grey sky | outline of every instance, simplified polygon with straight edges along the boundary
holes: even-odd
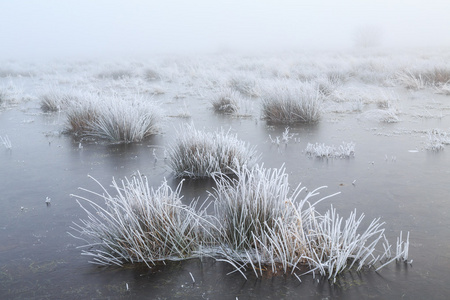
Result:
[[[263,50],[315,48],[344,48],[352,46],[352,37],[356,29],[368,25],[379,27],[383,34],[383,46],[417,46],[450,45],[450,1],[437,0],[423,1],[381,0],[376,1],[332,0],[301,1],[279,0],[231,0],[227,1],[197,0],[160,0],[156,1],[120,0],[0,0],[0,58],[45,56],[52,57],[75,55],[110,55],[179,52],[215,51],[225,48],[251,50]]]

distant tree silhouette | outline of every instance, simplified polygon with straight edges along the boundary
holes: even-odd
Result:
[[[361,48],[370,48],[379,46],[381,44],[382,36],[382,31],[379,27],[371,25],[367,25],[357,28],[356,30],[353,37],[354,41],[356,47]]]

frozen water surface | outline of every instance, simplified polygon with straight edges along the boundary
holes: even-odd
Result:
[[[261,118],[261,98],[268,81],[288,80],[290,85],[306,75],[312,82],[327,69],[315,70],[303,60],[296,61],[295,57],[266,59],[244,59],[168,60],[154,65],[157,76],[145,78],[145,62],[112,64],[78,63],[56,64],[50,67],[30,66],[33,76],[1,78],[2,89],[7,92],[10,83],[20,88],[20,93],[13,94],[14,101],[4,102],[0,114],[0,136],[8,136],[12,146],[10,150],[0,144],[0,241],[0,298],[106,299],[131,298],[174,299],[293,299],[298,297],[355,299],[370,298],[445,299],[450,291],[449,193],[450,169],[449,146],[444,145],[441,151],[427,150],[428,132],[436,128],[450,133],[450,96],[438,92],[438,88],[428,86],[420,90],[406,89],[394,74],[410,65],[406,59],[394,66],[383,63],[388,58],[371,57],[372,68],[361,68],[367,73],[347,71],[365,61],[362,57],[353,58],[352,62],[332,70],[341,70],[348,78],[334,87],[325,99],[321,120],[314,124],[289,124],[289,133],[295,135],[286,143],[281,140],[286,124],[269,124]],[[334,283],[322,278],[308,275],[301,277],[301,283],[293,276],[266,276],[256,279],[250,271],[247,280],[237,273],[225,275],[233,269],[229,265],[206,258],[161,264],[149,270],[146,266],[100,267],[88,263],[88,258],[80,255],[80,242],[67,234],[73,222],[85,218],[85,214],[69,194],[80,194],[79,187],[100,191],[88,174],[107,186],[113,177],[118,179],[135,174],[137,170],[146,175],[151,185],[158,187],[165,177],[174,188],[179,182],[167,167],[164,151],[174,140],[178,126],[194,121],[196,128],[211,131],[221,128],[230,129],[242,140],[256,146],[266,167],[278,167],[285,164],[292,186],[300,182],[310,190],[327,184],[321,195],[342,192],[320,204],[319,208],[327,209],[332,204],[342,216],[348,216],[353,209],[366,214],[365,225],[378,216],[386,223],[387,236],[393,245],[400,231],[410,232],[409,263],[392,263],[378,272],[371,270],[343,272]],[[161,123],[160,133],[135,143],[114,144],[101,140],[76,137],[61,133],[65,127],[65,110],[53,113],[42,113],[39,96],[48,86],[70,92],[76,90],[107,97],[112,94],[125,98],[139,94],[159,103],[166,117]],[[221,87],[230,86],[234,77],[252,88],[252,96],[240,90],[246,102],[248,118],[214,113],[211,102]],[[322,143],[339,147],[343,141],[355,143],[355,156],[348,158],[312,158],[304,153],[308,143]],[[197,197],[204,202],[213,180],[186,180],[182,192],[186,203]],[[418,69],[434,62],[410,59]],[[279,145],[270,141],[272,137],[281,137]],[[385,113],[389,111],[397,116],[395,120]],[[324,65],[332,61],[331,57],[322,61]],[[277,74],[282,68],[284,75]],[[337,62],[347,61],[345,57]]]

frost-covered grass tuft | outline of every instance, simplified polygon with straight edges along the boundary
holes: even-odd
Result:
[[[247,77],[242,75],[243,76],[235,76],[229,80],[228,85],[231,88],[246,96],[251,97],[258,97],[260,96],[260,92],[258,88],[257,82],[255,78],[249,78],[248,74]]]
[[[323,96],[317,87],[308,85],[299,86],[301,85],[275,85],[266,90],[262,97],[263,101],[262,104],[263,118],[272,123],[281,123],[285,124],[302,123],[311,123],[316,122],[320,119],[322,108]]]
[[[97,74],[97,77],[103,79],[109,79],[118,80],[132,77],[134,75],[132,72],[132,71],[125,69],[109,69],[111,70],[106,70]]]
[[[92,257],[91,262],[102,265],[122,265],[126,263],[146,263],[149,267],[157,261],[186,259],[206,255],[228,263],[245,277],[245,269],[251,269],[257,277],[267,271],[276,274],[299,273],[303,266],[309,266],[311,272],[333,279],[340,273],[355,266],[360,270],[363,266],[374,267],[378,264],[382,264],[377,270],[394,260],[404,260],[408,259],[409,233],[405,243],[400,235],[394,257],[379,219],[375,219],[367,227],[362,228],[363,214],[358,217],[355,209],[346,220],[339,216],[333,207],[322,215],[316,209],[317,204],[333,195],[322,197],[312,201],[324,186],[307,193],[306,188],[298,186],[291,190],[285,169],[267,169],[261,164],[250,169],[244,164],[234,169],[232,177],[218,172],[213,175],[216,186],[211,195],[214,201],[214,215],[208,215],[205,207],[196,209],[196,202],[188,206],[181,203],[181,183],[173,191],[165,180],[157,190],[150,187],[146,178],[138,173],[135,177],[112,183],[113,195],[97,181],[102,191],[82,190],[98,200],[93,200],[86,196],[74,196],[87,215],[87,219],[82,220],[71,229],[75,231],[73,236],[85,242],[83,254]]]
[[[269,135],[269,138],[272,144],[276,144],[276,145],[280,146],[281,143],[283,143],[286,145],[288,144],[290,140],[294,138],[295,135],[298,135],[295,133],[290,133],[290,128],[287,126],[281,136],[277,136],[274,138],[273,139],[271,135]],[[296,138],[295,140],[297,140]]]
[[[114,101],[104,108],[106,109],[100,111],[96,120],[90,124],[88,135],[106,139],[115,142],[138,142],[149,136],[158,133],[158,123],[160,116],[159,110],[153,103],[146,103],[142,101],[138,101],[129,103],[124,101]]]
[[[306,154],[312,157],[327,158],[349,158],[355,156],[355,145],[352,141],[348,143],[344,142],[338,147],[333,146],[335,145],[330,146],[323,144],[317,143],[313,144],[309,143],[308,144],[305,150]]]
[[[174,172],[177,177],[210,177],[216,172],[227,173],[241,165],[253,166],[259,159],[259,155],[257,155],[256,150],[244,142],[237,139],[236,135],[231,134],[230,131],[223,130],[212,132],[206,132],[195,129],[193,125],[187,125],[179,130],[176,142],[169,148],[168,162],[170,167]]]
[[[435,151],[439,151],[444,150],[444,146],[450,144],[450,135],[446,132],[439,130],[441,129],[434,128],[436,129],[429,130],[427,133],[428,141],[425,148],[428,150]]]
[[[134,101],[129,101],[113,98],[104,100],[98,99],[92,99],[77,103],[69,109],[67,113],[68,123],[68,131],[73,133],[105,139],[114,142],[138,142],[149,136],[158,133],[158,123],[161,114],[158,107],[154,104],[138,98]]]
[[[99,112],[98,103],[101,100],[94,100],[93,98],[89,98],[84,100],[85,101],[71,105],[67,111],[67,119],[66,130],[71,133],[78,135],[84,135],[88,134],[90,130],[91,124],[97,120]]]
[[[14,84],[13,80],[8,82],[8,83],[0,85],[0,109],[9,108],[13,106],[15,106],[22,102],[28,101],[32,99],[32,96],[29,95],[24,93],[24,91],[23,86]]]
[[[239,109],[240,96],[239,92],[235,91],[231,89],[227,89],[220,92],[211,102],[213,106],[214,111],[218,113],[233,114],[237,113]]]
[[[144,70],[144,75],[143,75],[146,80],[151,81],[160,80],[161,78],[160,74],[155,70],[153,69],[148,68]]]
[[[424,79],[421,74],[415,74],[410,71],[404,71],[398,73],[397,78],[400,82],[403,85],[408,89],[418,90],[423,89],[425,88],[426,84],[425,80]]]
[[[73,93],[69,93],[56,90],[53,88],[45,92],[40,95],[39,98],[41,105],[41,110],[45,112],[56,112],[67,109],[70,105],[80,101],[79,95]]]
[[[262,165],[250,169],[243,167],[235,170],[233,179],[219,175],[214,177],[217,186],[213,194],[219,233],[220,248],[218,260],[227,262],[245,277],[244,271],[248,268],[257,276],[262,276],[264,271],[286,274],[299,272],[301,267],[306,264],[311,268],[309,272],[318,272],[320,275],[335,279],[339,273],[356,265],[358,270],[365,266],[374,266],[391,258],[391,248],[384,234],[383,223],[378,219],[373,220],[367,228],[362,228],[363,214],[357,217],[355,210],[346,220],[339,216],[333,207],[322,215],[315,209],[318,203],[334,195],[327,196],[310,202],[324,186],[307,193],[302,200],[300,195],[307,190],[298,186],[291,191],[285,169],[265,169]],[[395,260],[404,257],[408,250],[408,243],[396,253]]]
[[[253,236],[260,237],[270,232],[273,228],[277,226],[277,220],[284,219],[286,214],[289,212],[287,200],[290,199],[290,190],[286,174],[284,168],[278,169],[266,169],[261,165],[250,169],[243,165],[232,171],[236,177],[232,179],[225,177],[221,173],[215,174],[214,178],[217,187],[212,195],[214,199],[215,207],[215,213],[221,227],[220,236],[221,242],[234,250],[250,250],[253,246],[255,241]],[[295,191],[294,197],[299,192]]]
[[[399,72],[397,76],[398,80],[407,88],[416,90],[423,89],[427,86],[432,86],[439,87],[446,84],[450,83],[450,68],[434,67],[434,68],[422,70],[417,70],[413,71],[409,70]]]
[[[430,85],[433,85],[438,86],[443,84],[450,83],[450,68],[448,67],[434,67],[434,68],[423,71],[420,75],[424,78],[426,83]]]
[[[81,196],[73,195],[79,204],[87,214],[87,219],[82,220],[72,228],[75,232],[73,236],[85,242],[83,254],[92,257],[92,263],[103,265],[122,265],[126,263],[146,263],[149,267],[157,261],[170,260],[177,260],[190,257],[197,251],[205,235],[203,228],[197,223],[202,221],[204,210],[196,212],[194,203],[188,206],[181,203],[180,191],[182,186],[182,181],[175,190],[171,189],[165,180],[157,190],[149,186],[147,179],[138,172],[137,176],[117,182],[113,179],[111,187],[116,194],[112,194],[96,180],[102,191],[98,193],[90,190],[80,189],[104,203]]]
[[[233,115],[238,117],[242,117],[251,116],[252,104],[250,100],[245,98],[238,92],[232,89],[228,88],[227,89],[223,89],[216,94],[211,102],[213,108],[216,113],[220,113]]]
[[[449,94],[450,96],[450,83],[445,83],[447,84],[444,84],[438,87],[436,87],[437,93],[443,94],[448,96]]]

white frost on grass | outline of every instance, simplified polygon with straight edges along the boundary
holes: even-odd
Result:
[[[422,75],[420,74],[415,74],[411,71],[409,70],[405,70],[407,71],[401,71],[397,73],[397,80],[404,86],[408,89],[416,90],[420,90],[425,88],[426,87],[426,83]]]
[[[4,146],[7,149],[12,149],[12,145],[10,140],[8,136],[7,135],[3,138],[4,137],[0,136],[0,141]]]
[[[449,83],[450,81],[450,66],[445,64],[440,64],[438,65],[423,65],[419,67],[415,67],[414,69],[408,69],[400,71],[397,76],[399,81],[407,88],[417,90],[423,89],[427,87],[433,87],[438,88]]]
[[[321,117],[323,100],[323,96],[316,85],[312,84],[303,84],[299,82],[290,83],[281,81],[265,87],[262,96],[262,117],[269,122],[274,123],[290,124],[297,123],[313,123],[318,121]]]
[[[341,218],[333,207],[322,215],[316,209],[317,204],[333,195],[327,196],[313,200],[324,186],[307,193],[303,200],[300,195],[307,190],[299,185],[291,191],[285,169],[266,169],[261,165],[250,169],[243,167],[236,169],[232,179],[220,174],[214,177],[216,187],[213,194],[219,234],[219,260],[227,262],[245,277],[244,271],[248,268],[257,276],[263,276],[263,270],[282,274],[299,272],[301,267],[306,264],[311,268],[309,272],[318,272],[323,276],[334,279],[344,270],[357,266],[357,271],[366,266],[371,267],[384,262],[392,257],[391,248],[384,234],[383,223],[378,219],[373,220],[368,227],[362,229],[363,213],[358,217],[355,210],[347,219]],[[394,259],[399,259],[408,254],[408,242],[398,250]]]
[[[183,102],[183,106],[182,107],[178,109],[178,114],[177,114],[173,117],[186,118],[191,118],[192,116],[190,112],[187,107],[186,102]]]
[[[446,83],[437,87],[436,88],[437,93],[443,94],[448,96],[449,94],[450,96],[450,82],[448,83]]]
[[[228,81],[228,86],[232,89],[242,94],[243,95],[250,97],[259,97],[260,95],[260,91],[258,87],[257,80],[253,73],[247,73],[239,72],[241,73],[237,73],[233,74],[232,78]]]
[[[316,204],[335,195],[316,198],[323,186],[307,193],[305,186],[291,189],[285,169],[266,169],[262,164],[250,169],[243,165],[234,169],[231,178],[219,172],[213,175],[216,186],[210,195],[214,201],[214,215],[207,215],[207,207],[196,208],[196,200],[190,205],[181,204],[181,183],[173,191],[165,180],[157,190],[150,187],[146,178],[139,173],[130,179],[112,182],[113,195],[98,182],[102,192],[80,189],[90,195],[105,202],[102,204],[83,196],[74,196],[87,215],[87,219],[81,220],[71,228],[75,233],[71,235],[85,242],[83,254],[90,256],[95,264],[121,266],[125,263],[144,263],[150,266],[158,261],[187,259],[204,255],[226,262],[245,277],[245,270],[250,269],[258,277],[267,271],[276,274],[292,274],[299,275],[317,272],[321,275],[335,280],[340,273],[355,266],[359,270],[364,267],[372,267],[382,264],[377,270],[394,260],[404,260],[408,259],[409,233],[405,243],[400,235],[394,257],[384,232],[383,222],[376,218],[366,227],[362,229],[363,213],[358,217],[355,209],[346,220],[339,216],[333,207],[322,214],[316,210]],[[310,272],[301,271],[305,265],[309,266]]]
[[[323,143],[314,143],[316,144],[308,143],[305,152],[308,156],[322,158],[349,158],[355,156],[355,143],[351,142],[342,142],[342,144],[338,147],[326,145]]]
[[[11,80],[6,84],[4,84],[0,85],[0,109],[7,108],[14,106],[22,102],[29,101],[32,97],[29,95],[24,93],[24,91],[23,86],[20,86],[16,84]]]
[[[168,164],[177,177],[211,177],[213,173],[217,172],[228,173],[233,169],[240,165],[246,165],[251,166],[258,162],[259,158],[254,147],[252,148],[246,143],[237,139],[236,135],[222,129],[214,132],[207,132],[195,129],[194,125],[185,125],[185,129],[181,127],[177,135],[176,143],[170,146],[168,153]]]
[[[437,128],[430,130],[427,133],[428,140],[426,146],[426,150],[437,151],[439,151],[444,150],[444,146],[450,144],[450,134],[441,130]]]
[[[275,145],[280,146],[281,143],[283,143],[286,145],[288,144],[290,140],[294,138],[295,135],[298,135],[295,133],[290,133],[290,128],[288,127],[287,126],[281,136],[277,136],[274,138],[273,139],[271,135],[269,135],[269,138],[272,144],[277,144]]]
[[[104,205],[100,205],[95,201],[82,196],[72,195],[87,215],[87,219],[81,220],[70,228],[76,232],[70,235],[85,242],[82,253],[92,258],[91,263],[103,265],[116,265],[121,266],[125,263],[144,263],[150,266],[158,261],[171,260],[178,260],[191,257],[198,249],[205,236],[202,227],[197,223],[202,221],[205,212],[202,208],[198,213],[195,209],[195,202],[188,206],[181,203],[181,194],[182,180],[174,191],[169,186],[165,180],[157,190],[150,187],[146,178],[138,172],[136,176],[119,181],[113,180],[111,186],[117,195],[110,194],[107,189],[94,179],[103,191],[99,193],[90,190],[80,189],[94,197],[104,201]]]
[[[44,91],[38,96],[40,102],[41,110],[44,112],[58,112],[66,109],[72,105],[76,103],[81,101],[81,99],[85,97],[81,93],[74,91],[65,91],[59,90],[55,87],[51,87]]]
[[[230,88],[225,88],[216,93],[212,98],[211,103],[215,112],[220,113],[232,115],[238,117],[248,117],[252,115],[252,109],[253,105],[251,100],[242,96],[240,92],[237,91]]]
[[[76,134],[100,138],[115,142],[138,142],[149,136],[158,133],[158,123],[161,117],[161,113],[159,108],[155,103],[139,98],[131,101],[127,101],[113,97],[109,99],[91,98],[82,102],[78,102],[67,111],[68,126],[68,131]]]

